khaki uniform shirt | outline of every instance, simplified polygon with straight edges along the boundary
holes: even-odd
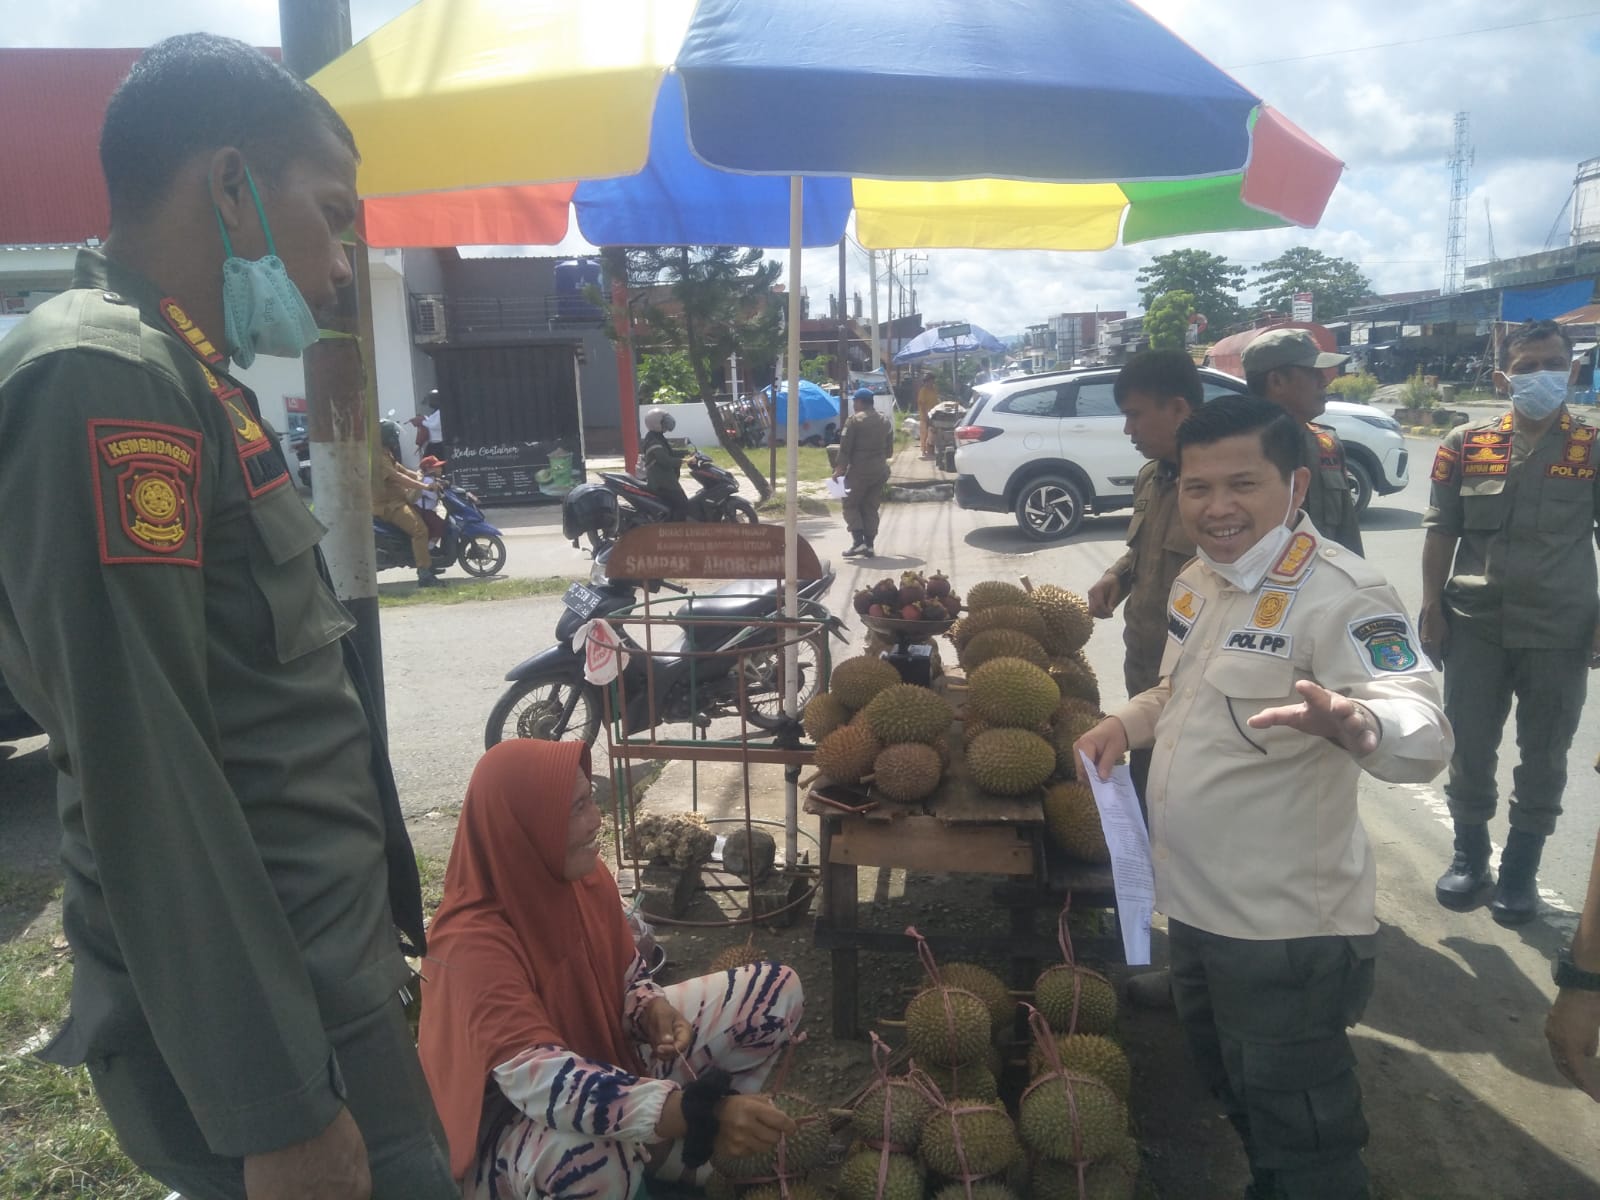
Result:
[[[1510,648],[1573,648],[1589,646],[1599,611],[1594,538],[1600,509],[1600,457],[1596,449],[1597,430],[1563,409],[1535,444],[1516,430],[1512,413],[1452,429],[1436,452],[1429,508],[1423,518],[1424,527],[1460,539],[1442,598],[1453,620],[1469,622],[1476,637]]]
[[[882,483],[889,478],[888,458],[893,454],[893,430],[888,420],[875,411],[853,413],[846,422],[841,437],[836,466],[844,469],[846,483],[851,487]]]
[[[325,531],[297,497],[275,437],[204,331],[140,277],[87,251],[79,256],[74,289],[47,301],[0,344],[0,510],[14,515],[0,544],[0,664],[17,697],[48,731],[58,787],[65,880],[64,925],[75,956],[71,1020],[48,1054],[64,1064],[113,1055],[152,1036],[213,1153],[245,1156],[314,1136],[336,1115],[343,1090],[325,1031],[389,1002],[408,974],[389,916],[392,864],[409,860],[415,930],[421,936],[414,858],[405,837],[382,744],[373,733],[340,638],[353,624],[320,575],[315,548]]]
[[[1436,677],[1393,590],[1370,564],[1317,535],[1303,515],[1286,549],[1260,587],[1243,594],[1196,560],[1179,575],[1169,600],[1169,634],[1161,685],[1136,697],[1119,713],[1133,749],[1154,747],[1149,779],[1149,817],[1158,910],[1199,929],[1236,938],[1263,940],[1376,932],[1374,861],[1356,809],[1360,770],[1393,782],[1423,782],[1447,764],[1454,741],[1440,706]],[[1256,730],[1247,718],[1266,708],[1301,702],[1293,683],[1303,678],[1362,701],[1382,723],[1380,745],[1368,756],[1356,759],[1331,741],[1284,727]]]
[[[1123,604],[1126,682],[1130,697],[1156,684],[1167,639],[1167,605],[1171,587],[1179,572],[1195,556],[1195,548],[1178,519],[1176,476],[1173,465],[1150,460],[1141,470],[1135,484],[1133,516],[1128,527],[1127,551],[1110,567],[1125,598]]]
[[[1342,444],[1336,433],[1330,427],[1308,422],[1304,437],[1305,462],[1311,472],[1309,485],[1302,509],[1309,516],[1320,533],[1356,554],[1364,554],[1355,502],[1350,490]]]

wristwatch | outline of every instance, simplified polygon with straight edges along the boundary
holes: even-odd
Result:
[[[1553,964],[1552,975],[1558,988],[1591,991],[1600,991],[1600,972],[1583,971],[1574,964],[1570,950],[1563,950]]]

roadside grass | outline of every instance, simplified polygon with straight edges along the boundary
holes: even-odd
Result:
[[[832,471],[825,447],[801,446],[798,451],[798,482],[816,482],[830,478]],[[743,478],[742,473],[727,452],[718,445],[704,450],[711,461]],[[746,456],[764,476],[770,464],[770,450],[766,447],[745,449]],[[782,481],[786,478],[787,450],[781,444],[778,448],[778,480],[774,482],[777,489],[782,491]]]
[[[453,579],[442,579],[443,588],[420,589],[413,584],[380,584],[378,601],[381,609],[422,605],[449,605],[563,594],[574,580],[563,577],[547,577],[538,579],[510,578],[465,581]]]
[[[162,1200],[168,1189],[143,1174],[123,1155],[104,1116],[84,1068],[66,1070],[40,1061],[30,1054],[58,1027],[66,1015],[73,967],[57,920],[38,923],[31,934],[0,943],[0,1196],[8,1200],[42,1197],[93,1197],[97,1200]],[[54,874],[20,875],[0,871],[0,914],[9,920],[14,910],[35,911],[60,891]]]

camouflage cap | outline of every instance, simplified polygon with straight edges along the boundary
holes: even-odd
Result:
[[[1322,352],[1308,333],[1299,329],[1275,329],[1261,334],[1246,347],[1242,355],[1243,366],[1247,374],[1288,366],[1324,368],[1337,366],[1347,362],[1349,355]]]

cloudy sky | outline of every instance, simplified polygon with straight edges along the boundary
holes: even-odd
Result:
[[[1057,311],[1138,308],[1134,274],[1152,253],[1186,244],[1205,248],[1248,266],[1271,258],[1292,245],[1307,245],[1357,261],[1380,292],[1438,286],[1443,278],[1453,114],[1469,111],[1475,154],[1464,240],[1469,264],[1489,257],[1485,202],[1492,208],[1494,247],[1502,257],[1535,251],[1565,242],[1570,217],[1564,213],[1577,162],[1600,153],[1600,0],[1555,0],[1539,6],[1477,0],[1328,0],[1313,6],[1266,0],[1143,0],[1149,11],[1340,156],[1349,167],[1318,229],[1213,235],[1100,254],[934,251],[918,290],[923,312],[933,319],[968,319],[1008,334]],[[0,44],[14,46],[139,46],[176,32],[205,28],[262,44],[277,44],[277,0],[167,0],[160,6],[125,0],[0,0]],[[806,255],[805,279],[816,309],[836,287],[837,254],[817,250]],[[358,40],[407,7],[408,0],[351,0],[352,25]],[[849,290],[866,290],[865,255],[851,255]],[[926,12],[925,6],[907,0],[908,13]]]

